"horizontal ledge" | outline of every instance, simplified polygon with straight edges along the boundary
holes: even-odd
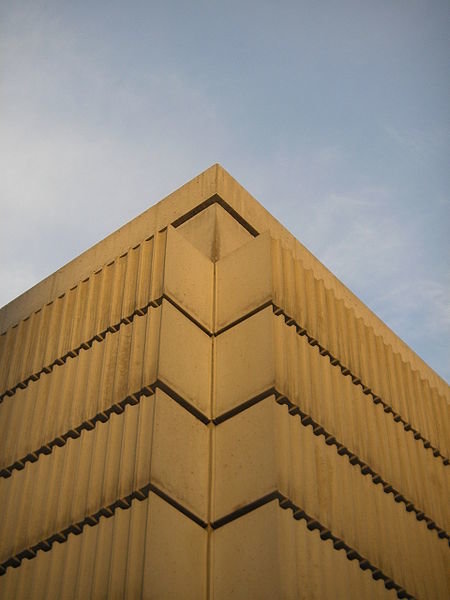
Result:
[[[195,523],[204,529],[209,525],[203,520],[152,483],[149,483],[144,486],[117,500],[111,504],[101,508],[94,513],[87,516],[82,520],[72,524],[65,528],[38,542],[0,563],[0,576],[4,575],[9,567],[15,568],[19,567],[24,559],[31,559],[35,558],[38,552],[42,551],[46,552],[50,550],[55,542],[61,543],[65,543],[70,535],[78,535],[82,533],[84,528],[88,525],[92,527],[98,525],[101,517],[108,518],[113,517],[117,509],[128,510],[134,500],[141,501],[147,499],[151,491]]]
[[[259,232],[245,219],[223,199],[220,195],[216,193],[171,223],[173,227],[177,228],[178,227],[197,215],[214,204],[218,204],[235,220],[254,237],[258,236]]]
[[[392,494],[395,501],[403,503],[407,512],[414,512],[418,521],[425,521],[429,530],[436,530],[438,537],[442,539],[450,540],[450,535],[422,510],[417,507],[356,454],[337,439],[309,415],[302,410],[274,387],[269,388],[241,404],[213,419],[209,418],[186,400],[168,385],[158,380],[129,395],[121,401],[114,404],[47,443],[6,467],[0,470],[0,477],[5,478],[11,477],[15,471],[22,470],[28,462],[33,463],[38,461],[40,456],[51,454],[55,448],[64,446],[69,439],[76,439],[80,437],[83,430],[90,431],[94,429],[98,423],[107,423],[113,414],[121,414],[128,405],[132,406],[138,404],[143,397],[152,396],[158,388],[206,426],[212,422],[216,427],[273,395],[277,404],[286,405],[290,416],[299,416],[302,426],[306,427],[311,426],[314,435],[323,437],[326,444],[335,446],[337,454],[341,456],[347,456],[350,465],[357,467],[363,476],[370,476],[375,485],[381,484],[385,493]]]
[[[131,394],[122,400],[112,405],[73,428],[56,437],[36,450],[30,452],[25,456],[15,461],[8,466],[0,469],[0,477],[5,478],[11,477],[15,471],[19,471],[23,469],[27,463],[34,463],[38,461],[41,456],[51,454],[55,448],[60,448],[66,445],[68,439],[78,439],[83,431],[90,431],[94,429],[98,423],[104,424],[109,421],[113,414],[117,415],[122,414],[127,406],[133,406],[139,403],[143,397],[153,396],[158,388],[162,391],[196,418],[206,425],[210,424],[210,419],[171,388],[163,382],[157,379],[156,381],[143,387],[138,391]]]
[[[324,358],[328,357],[331,365],[340,369],[342,374],[351,378],[353,384],[357,386],[361,386],[362,390],[365,395],[370,395],[374,404],[382,404],[385,413],[390,414],[396,423],[401,423],[406,432],[411,431],[416,441],[421,441],[425,450],[431,450],[435,458],[440,458],[447,467],[450,463],[450,459],[442,454],[439,448],[436,447],[407,421],[379,396],[374,393],[372,389],[365,385],[360,378],[352,373],[350,369],[341,363],[339,359],[333,356],[328,349],[321,345],[318,340],[313,337],[281,308],[272,303],[273,310],[275,315],[284,317],[285,324],[289,327],[294,327],[298,335],[305,336],[309,344],[313,347],[317,347],[320,355]]]
[[[215,530],[220,528],[246,515],[275,500],[277,500],[281,508],[285,510],[289,509],[292,511],[294,519],[306,521],[307,527],[310,531],[318,529],[320,533],[320,538],[324,541],[331,540],[335,550],[345,550],[348,560],[358,560],[361,570],[370,570],[373,580],[383,579],[386,589],[395,589],[399,598],[405,598],[414,600],[414,596],[407,592],[405,588],[398,584],[375,565],[356,550],[347,544],[343,539],[338,537],[318,521],[309,515],[286,496],[276,489],[260,498],[211,523],[211,527]]]
[[[294,404],[284,395],[276,390],[276,402],[287,407],[289,415],[299,417],[302,425],[305,427],[311,426],[314,435],[323,437],[327,446],[335,446],[337,454],[342,457],[347,456],[350,466],[359,467],[359,472],[364,476],[371,476],[373,484],[382,486],[384,493],[393,495],[395,502],[399,503],[403,503],[407,512],[414,512],[418,521],[425,521],[429,530],[436,530],[438,537],[442,539],[450,540],[450,535],[423,511],[418,508],[409,500],[395,488],[384,479],[367,463],[338,440],[308,414],[303,412],[298,406]]]
[[[184,316],[197,326],[207,335],[211,337],[216,337],[227,331],[232,327],[241,323],[268,307],[271,306],[275,315],[283,317],[287,326],[294,327],[298,335],[305,336],[309,344],[313,347],[317,347],[320,355],[324,358],[328,357],[332,366],[339,368],[344,376],[350,376],[353,384],[361,386],[364,394],[371,396],[374,403],[382,405],[385,412],[391,415],[395,422],[402,424],[405,431],[411,431],[416,441],[421,441],[425,450],[431,450],[434,458],[440,458],[447,467],[450,463],[450,459],[442,454],[440,450],[436,447],[388,404],[382,398],[378,396],[345,366],[293,319],[271,301],[267,302],[247,313],[231,324],[221,329],[216,333],[210,331],[199,322],[167,294],[164,294],[160,297],[150,302],[144,307],[135,310],[130,316],[122,318],[117,325],[110,326],[73,350],[66,353],[63,357],[55,359],[50,365],[44,367],[38,372],[31,375],[0,395],[0,403],[6,397],[11,397],[19,388],[24,389],[33,381],[39,379],[42,373],[49,374],[56,365],[60,366],[70,357],[76,357],[82,349],[89,349],[95,341],[103,342],[108,332],[115,332],[119,330],[122,324],[130,324],[136,316],[141,316],[147,313],[150,308],[160,307],[164,299],[168,302]],[[217,416],[216,421],[222,419]]]
[[[24,317],[11,324],[5,329],[0,332],[0,337],[4,335],[10,330],[16,328],[20,322],[28,320],[32,314],[38,313],[46,306],[50,305],[58,299],[62,298],[70,291],[100,272],[106,267],[112,265],[116,260],[125,256],[132,250],[137,248],[145,242],[155,238],[156,233],[167,230],[169,223],[167,225],[130,247],[119,255],[114,257],[95,269],[50,300],[40,305],[37,309],[33,310]],[[254,237],[258,236],[259,232],[221,197],[216,193],[209,198],[171,223],[172,226],[176,228],[213,204],[218,204],[235,220]]]

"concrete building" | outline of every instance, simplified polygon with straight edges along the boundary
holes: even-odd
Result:
[[[448,503],[449,430],[447,385],[260,205],[220,165],[215,165],[0,310],[0,597],[4,599],[256,599],[350,599],[395,598],[448,599],[449,508]]]

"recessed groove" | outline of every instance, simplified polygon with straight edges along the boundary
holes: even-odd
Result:
[[[118,508],[122,510],[127,510],[131,507],[133,500],[142,501],[148,498],[150,492],[155,494],[198,525],[203,528],[207,528],[207,523],[178,502],[172,498],[152,483],[149,483],[144,486],[119,499],[112,503],[87,516],[82,520],[77,522],[25,549],[13,556],[0,563],[0,576],[4,575],[6,571],[9,567],[18,568],[24,558],[33,559],[39,551],[49,552],[55,542],[62,543],[66,542],[69,535],[77,535],[81,534],[86,526],[97,526],[101,517],[108,518],[112,517]]]
[[[375,404],[381,403],[386,413],[391,415],[394,421],[403,424],[405,431],[411,431],[416,441],[421,441],[426,450],[430,449],[434,457],[442,460],[445,466],[450,465],[450,460],[446,457],[421,434],[406,421],[369,388],[358,379],[359,383],[355,383],[356,378],[347,367],[343,366],[338,359],[334,357],[322,346],[303,328],[293,319],[286,314],[283,309],[269,301],[238,319],[215,333],[211,332],[194,318],[171,298],[165,294],[157,299],[151,301],[145,306],[135,310],[130,316],[124,318],[117,324],[109,327],[93,336],[90,340],[81,344],[76,348],[67,352],[62,358],[55,359],[51,364],[43,368],[38,372],[31,375],[0,395],[0,403],[7,396],[12,397],[18,389],[24,389],[32,381],[36,381],[44,373],[49,374],[55,366],[60,366],[69,356],[73,358],[79,354],[82,349],[89,349],[95,341],[103,340],[112,327],[114,331],[118,330],[125,319],[130,323],[137,316],[144,314],[152,307],[156,308],[162,304],[163,298],[169,302],[187,318],[201,329],[209,336],[217,336],[232,327],[242,322],[271,305],[275,315],[282,315],[287,325],[294,327],[299,335],[304,335],[311,346],[317,346],[322,356],[327,356],[333,366],[340,368],[342,373],[350,376],[354,385],[360,385],[364,393],[371,396]],[[204,415],[190,411],[204,422]]]
[[[162,299],[166,300],[169,303],[185,316],[189,320],[204,332],[204,333],[210,337],[214,334],[209,330],[207,328],[191,315],[183,308],[172,299],[172,298],[165,294],[163,294]]]
[[[204,331],[209,336],[213,335],[208,330],[174,301],[165,294],[149,302],[144,306],[134,310],[132,314],[123,318],[117,323],[108,327],[92,336],[89,340],[83,342],[75,348],[68,351],[61,357],[56,358],[52,363],[43,367],[38,371],[26,377],[26,378],[0,394],[0,404],[6,396],[10,397],[14,395],[18,389],[25,389],[30,383],[39,379],[42,374],[50,374],[56,366],[62,366],[69,357],[74,358],[78,356],[82,350],[89,350],[95,341],[99,343],[103,341],[108,333],[114,333],[118,331],[122,325],[130,324],[136,316],[142,316],[146,314],[150,308],[157,308],[161,306],[163,300],[167,301],[192,322]]]
[[[157,380],[153,386],[155,389],[158,388],[172,398],[176,402],[184,408],[190,413],[204,424],[207,425],[211,420],[198,409],[187,401],[174,390],[161,380]]]
[[[363,556],[355,549],[350,546],[342,539],[337,536],[316,519],[307,514],[302,508],[298,506],[287,497],[276,489],[268,494],[218,519],[211,523],[212,529],[217,529],[265,505],[274,500],[278,500],[279,506],[284,510],[291,510],[295,520],[305,520],[307,528],[311,531],[315,529],[319,530],[321,540],[331,539],[334,547],[336,551],[344,550],[348,560],[357,560],[362,570],[370,570],[374,580],[383,579],[386,589],[395,589],[399,598],[406,598],[412,600],[416,598],[411,594]]]
[[[324,437],[326,445],[335,446],[337,454],[346,456],[351,465],[359,468],[362,475],[371,477],[374,484],[381,484],[385,493],[392,494],[397,503],[403,503],[408,512],[414,512],[418,521],[425,520],[428,530],[436,530],[438,537],[450,541],[450,535],[433,520],[384,479],[372,468],[326,430],[309,415],[305,413],[275,388],[271,387],[254,397],[213,419],[214,425],[218,425],[248,409],[274,394],[277,404],[286,405],[290,416],[299,416],[301,423],[304,427],[311,426],[314,435]],[[17,460],[12,464],[0,470],[0,477],[9,478],[16,471],[22,470],[27,462],[33,463],[37,461],[41,455],[49,455],[55,447],[63,447],[69,439],[75,439],[79,438],[83,429],[89,431],[95,428],[97,422],[106,423],[112,414],[121,414],[127,405],[136,405],[143,396],[151,396],[158,388],[162,391],[205,425],[211,423],[210,419],[166,384],[159,380],[146,386],[86,420],[76,427],[66,432]]]
[[[110,406],[104,410],[91,417],[75,427],[54,438],[39,448],[29,453],[8,466],[0,469],[0,477],[5,478],[11,477],[15,471],[22,470],[27,462],[33,463],[37,461],[41,455],[47,455],[51,453],[55,447],[64,447],[69,439],[79,439],[83,430],[90,431],[94,429],[98,423],[104,424],[109,421],[112,414],[119,415],[123,413],[126,406],[133,406],[139,403],[143,397],[148,397],[154,394],[156,389],[160,389],[173,400],[206,425],[211,421],[207,417],[163,382],[157,380],[153,383],[145,386],[138,391],[131,394],[122,400]]]
[[[202,519],[178,502],[172,498],[167,494],[153,484],[148,484],[149,490],[157,495],[180,512],[193,521],[198,525],[203,528],[207,528],[208,524]]]
[[[312,347],[317,346],[320,354],[329,358],[331,364],[339,368],[344,376],[350,376],[353,384],[361,386],[364,394],[371,396],[375,404],[382,404],[385,413],[390,414],[395,422],[399,422],[403,424],[405,431],[411,431],[416,441],[421,441],[425,449],[431,449],[434,457],[440,458],[447,467],[450,461],[448,457],[444,456],[438,448],[434,447],[428,439],[427,439],[390,406],[385,402],[363,383],[360,378],[353,374],[350,369],[342,364],[339,359],[335,357],[304,329],[281,308],[272,303],[273,311],[276,316],[283,316],[286,324],[294,327],[299,335],[305,336]]]
[[[270,300],[260,306],[256,308],[237,319],[231,323],[225,326],[213,334],[216,337],[227,331],[237,325],[257,314],[266,308],[273,305],[272,301]]]
[[[224,200],[218,194],[214,194],[209,198],[171,223],[176,228],[183,224],[209,207],[214,204],[218,204],[235,220],[254,237],[258,236],[259,232]]]
[[[276,389],[272,387],[257,395],[241,404],[222,414],[212,420],[215,425],[218,425],[240,413],[246,410],[270,396],[276,394]]]
[[[223,199],[216,193],[216,202],[227,212],[243,227],[254,237],[257,237],[260,233],[247,221],[236,211]]]
[[[212,522],[210,524],[213,529],[217,529],[255,510],[276,499],[280,500],[284,497],[276,490],[264,496]]]
[[[305,427],[311,426],[314,435],[323,437],[327,445],[334,445],[338,455],[347,456],[349,463],[359,469],[363,476],[370,476],[375,485],[381,484],[385,493],[393,495],[394,500],[398,503],[403,503],[408,512],[414,512],[418,521],[424,520],[427,524],[428,530],[436,530],[438,537],[442,539],[450,540],[450,535],[444,529],[437,525],[433,519],[427,515],[391,485],[382,478],[376,471],[328,432],[309,415],[303,412],[298,406],[293,404],[286,396],[275,390],[275,395],[277,404],[286,406],[289,414],[300,418],[301,424]]]
[[[183,224],[198,214],[217,202],[217,197],[218,196],[214,195],[209,198],[198,205],[183,215],[172,222],[171,225],[176,228]]]

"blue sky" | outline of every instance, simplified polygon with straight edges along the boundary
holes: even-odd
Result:
[[[85,2],[4,0],[0,8],[0,200],[1,218],[0,305],[4,304],[215,162],[219,162],[400,336],[441,375],[450,380],[449,168],[450,124],[450,2],[434,0],[350,0],[266,1]]]

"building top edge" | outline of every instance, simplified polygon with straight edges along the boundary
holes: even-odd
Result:
[[[204,204],[217,198],[225,202],[231,213],[254,235],[268,231],[287,248],[330,289],[341,299],[388,344],[425,379],[442,394],[448,397],[449,385],[427,364],[304,246],[220,165],[216,163],[100,241],[0,309],[0,334],[38,310],[105,265],[141,242],[195,211]]]

